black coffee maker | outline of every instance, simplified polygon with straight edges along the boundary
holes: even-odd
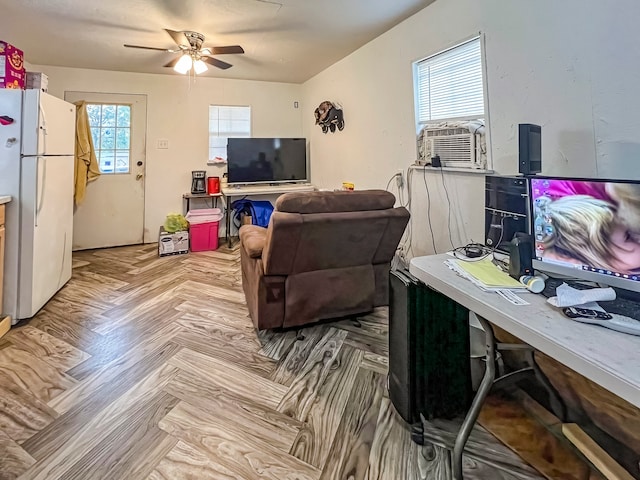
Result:
[[[192,177],[191,194],[202,194],[206,193],[206,183],[205,179],[206,175],[206,171],[192,171]]]

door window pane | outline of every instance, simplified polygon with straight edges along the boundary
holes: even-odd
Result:
[[[101,126],[106,127],[106,126],[113,127],[116,125],[116,105],[102,105],[102,109]]]
[[[130,128],[118,128],[116,131],[116,149],[130,149]]]
[[[114,129],[112,128],[101,128],[101,136],[100,149],[102,150],[115,149],[115,144]]]
[[[125,174],[130,172],[131,124],[131,105],[105,104],[87,104],[87,109],[93,142],[101,173],[106,174]]]
[[[117,126],[122,127],[129,127],[130,123],[131,107],[128,105],[117,105]]]
[[[99,154],[98,158],[101,172],[104,173],[114,173],[115,155],[115,150],[102,150],[98,152]]]
[[[115,150],[115,169],[117,173],[127,173],[129,169],[129,150]]]
[[[101,105],[96,105],[90,104],[86,106],[89,120],[91,126],[100,126],[101,112]]]

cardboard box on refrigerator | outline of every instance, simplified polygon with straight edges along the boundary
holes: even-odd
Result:
[[[26,89],[39,89],[44,92],[48,92],[48,76],[41,72],[26,72]]]
[[[26,73],[24,67],[24,59],[23,52],[15,47],[5,42],[0,40],[0,88],[23,89],[25,88]]]

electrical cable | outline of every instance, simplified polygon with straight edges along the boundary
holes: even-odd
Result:
[[[396,173],[390,178],[385,188],[386,191],[389,191],[389,187],[394,178],[398,176],[398,173]]]
[[[411,185],[414,168],[413,170],[410,166],[407,169],[407,195],[408,193],[407,203],[403,206],[409,210],[410,212],[411,204]]]
[[[392,266],[397,269],[398,263],[403,263],[405,267],[408,266],[408,259],[414,256],[412,242],[412,226],[414,218],[410,215],[407,227],[397,247]],[[404,200],[404,189],[397,187],[401,205],[406,208],[411,215],[412,205],[412,184],[414,172],[415,169],[410,166],[407,168],[405,176],[406,180],[406,191],[407,195],[406,202]],[[389,184],[394,177],[389,180]],[[433,240],[433,233],[432,235],[432,242]]]
[[[423,179],[425,187],[427,197],[428,205],[427,211],[428,223],[433,245],[434,253],[437,254],[437,251],[435,242],[435,238],[432,226],[431,217],[431,205],[430,194],[426,178],[426,169],[423,169]]]
[[[482,244],[476,243],[473,242],[461,247],[457,247],[452,250],[452,253],[455,258],[467,262],[474,262],[483,260],[490,255],[492,256],[492,261],[497,262],[495,261],[501,262],[495,258],[495,250],[500,244],[502,240],[504,232],[504,222],[505,216],[502,216],[500,224],[501,226],[501,234],[496,244],[492,247],[488,247]],[[473,257],[468,257],[469,249],[476,249],[482,252],[479,256]],[[464,252],[464,257],[457,256],[460,252]]]
[[[450,242],[452,248],[455,248],[452,240],[451,227],[451,203],[448,191],[444,177],[444,175],[442,167],[440,167],[440,170],[442,182],[445,192],[448,204],[448,224],[447,222],[448,230],[448,234]]]
[[[396,249],[396,255],[394,255],[394,259],[392,261],[392,269],[398,269],[398,263],[401,262],[406,266],[407,265],[406,256],[404,252],[404,246],[406,242],[407,230],[403,234],[404,242],[401,241]],[[404,206],[404,194],[402,186],[401,186],[396,183],[398,198],[400,205]],[[393,193],[389,188],[393,180],[399,176],[404,175],[399,172],[390,177],[385,188],[386,191]],[[408,229],[410,237],[410,225]]]
[[[412,204],[412,181],[414,169],[409,166],[407,176],[407,188],[408,196],[406,208],[411,214]],[[405,242],[405,246],[408,240],[408,248],[406,254],[412,257],[414,256],[412,245],[412,224],[413,220],[411,216],[409,220],[407,240]]]

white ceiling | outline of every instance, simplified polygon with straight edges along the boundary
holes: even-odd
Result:
[[[242,55],[222,55],[217,57],[235,66],[225,71],[212,67],[205,75],[215,77],[299,83],[305,81],[434,1],[428,0],[136,0],[0,0],[0,38],[25,51],[25,60],[32,64],[137,72],[175,74],[171,69],[161,67],[173,58],[171,53],[123,48],[124,43],[166,48],[175,46],[165,29],[198,31],[206,36],[204,46],[242,45],[246,53]]]

